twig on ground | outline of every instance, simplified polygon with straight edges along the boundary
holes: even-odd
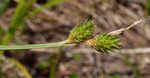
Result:
[[[127,27],[126,28],[122,28],[117,30],[115,30],[109,33],[111,35],[118,35],[124,32],[125,31],[126,31],[140,23],[145,22],[145,20],[143,19],[139,19],[141,20],[136,21]]]

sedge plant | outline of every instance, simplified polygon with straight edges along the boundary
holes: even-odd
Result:
[[[93,37],[94,30],[94,26],[92,21],[90,20],[84,21],[84,22],[80,24],[75,26],[70,33],[68,37],[67,39],[66,37],[66,40],[59,42],[53,43],[37,44],[21,45],[12,45],[8,46],[6,45],[2,45],[0,46],[0,50],[14,50],[25,49],[42,48],[54,47],[67,46],[81,45],[81,44],[90,46],[97,50],[98,51],[104,53],[106,53],[114,49],[119,48],[119,43],[120,41],[118,37],[116,36],[118,35],[127,30],[128,30],[138,24],[144,21],[146,21],[142,19],[137,21],[136,21],[132,24],[125,28],[122,28],[118,30],[113,31],[109,33],[99,34]]]

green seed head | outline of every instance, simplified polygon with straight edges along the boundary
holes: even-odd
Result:
[[[92,39],[86,42],[89,42],[87,44],[91,45],[93,47],[97,50],[104,53],[108,53],[106,52],[113,50],[111,49],[119,48],[119,44],[120,40],[116,37],[108,34],[100,34],[96,36]]]
[[[74,27],[76,28],[73,28],[69,35],[68,40],[73,43],[79,43],[84,41],[92,37],[92,35],[94,31],[94,27],[92,21],[87,21],[83,23],[76,26]]]

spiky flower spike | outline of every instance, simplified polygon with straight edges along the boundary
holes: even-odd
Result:
[[[74,27],[76,28],[73,28],[69,35],[68,40],[69,42],[74,43],[79,43],[84,41],[92,37],[92,35],[94,31],[94,27],[92,21],[90,20],[91,21],[86,21],[83,23],[76,26]]]
[[[108,34],[103,33],[105,34],[101,34],[97,35],[92,39],[88,40],[85,42],[86,44],[91,46],[97,50],[104,53],[108,53],[106,52],[113,50],[111,49],[119,48],[119,44],[120,40],[116,37]]]

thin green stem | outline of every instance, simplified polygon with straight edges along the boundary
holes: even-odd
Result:
[[[31,9],[32,5],[37,1],[35,0],[20,0],[17,6],[15,14],[14,14],[11,22],[10,25],[9,29],[6,31],[5,35],[1,41],[1,45],[7,45],[11,40],[14,36],[18,28],[23,24],[25,19],[28,15],[30,13],[28,13]],[[2,51],[0,51],[0,55],[3,55],[4,52]]]
[[[36,9],[32,11],[32,13],[27,16],[27,18],[31,17],[35,15],[45,9],[51,7],[53,7],[66,1],[67,0],[49,0],[47,3]]]
[[[9,45],[11,46],[7,45],[9,46],[5,45],[2,45],[0,46],[0,50],[15,50],[28,49],[41,48],[55,47],[66,46],[72,46],[75,44],[67,44],[68,41],[66,40],[64,41],[53,43],[40,44],[36,44],[22,45]]]

